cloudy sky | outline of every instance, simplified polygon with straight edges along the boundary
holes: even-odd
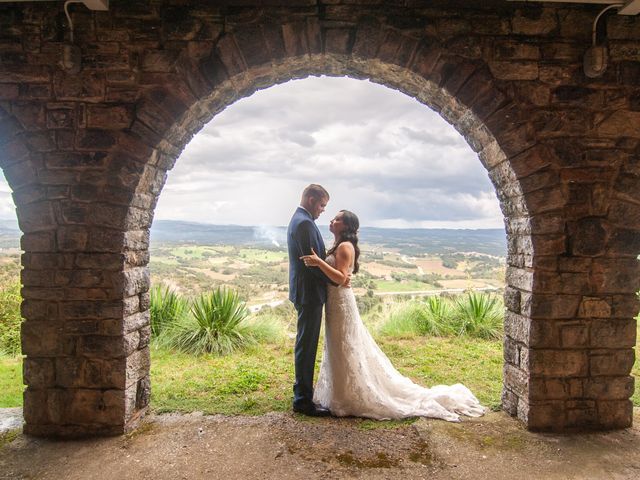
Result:
[[[218,115],[189,143],[169,175],[156,210],[155,219],[176,219],[219,224],[260,225],[286,225],[299,200],[301,191],[308,183],[320,183],[331,193],[331,199],[327,211],[317,222],[325,225],[339,209],[350,209],[359,215],[362,225],[387,227],[464,228],[503,228],[502,217],[493,188],[481,163],[462,137],[433,111],[404,94],[370,82],[344,78],[312,77],[269,88],[237,102]],[[6,217],[14,212],[9,190],[5,183],[0,186],[0,215]]]

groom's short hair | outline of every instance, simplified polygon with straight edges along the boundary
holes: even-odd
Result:
[[[317,184],[311,184],[305,188],[302,195],[303,199],[310,197],[318,199],[329,199],[330,197],[328,192],[321,185]]]

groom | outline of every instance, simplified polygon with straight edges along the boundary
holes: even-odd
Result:
[[[287,234],[289,265],[289,298],[294,305],[298,315],[297,332],[295,347],[295,374],[293,411],[312,416],[330,416],[330,411],[313,403],[313,378],[323,307],[326,300],[326,285],[330,280],[317,268],[306,268],[300,256],[312,254],[312,248],[323,260],[325,256],[325,246],[321,235],[314,221],[323,213],[329,200],[329,194],[321,185],[311,184],[303,192],[300,205],[293,215],[289,224]]]

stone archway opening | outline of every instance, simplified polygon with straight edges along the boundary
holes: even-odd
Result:
[[[301,79],[287,85],[278,85],[229,106],[193,137],[169,175],[157,207],[155,221],[170,218],[175,220],[253,226],[257,224],[274,225],[286,224],[304,185],[313,181],[321,182],[330,190],[332,197],[328,210],[317,223],[325,225],[338,208],[347,208],[358,213],[365,226],[378,226],[371,223],[401,206],[408,213],[407,191],[400,191],[396,185],[402,178],[412,191],[438,192],[425,197],[423,201],[439,201],[434,196],[464,199],[466,190],[473,182],[481,185],[470,196],[494,190],[475,154],[452,127],[423,105],[404,95],[381,86],[347,78],[328,78]],[[211,289],[223,281],[217,274],[224,271],[228,275],[242,275],[243,271],[230,264],[230,268],[220,268],[203,285],[200,280],[177,281],[182,294],[191,296],[203,289]],[[330,150],[329,140],[322,137],[337,129],[334,123],[317,121],[298,132],[296,126],[305,124],[300,116],[311,118],[328,117],[340,122],[340,137],[331,136],[331,142],[359,144],[358,135],[366,135],[369,141],[348,151]],[[171,274],[158,274],[159,268],[163,272],[168,245],[164,244],[162,260],[153,261],[160,242],[155,242],[152,228],[150,258],[152,287],[160,282],[176,287]],[[272,287],[265,285],[258,291],[244,297],[252,303],[269,302],[265,299],[257,300],[258,295],[272,294],[288,304],[286,291],[267,291]],[[381,214],[366,204],[376,200],[379,196],[403,196]],[[382,120],[374,118],[377,109],[398,111],[410,109],[411,117],[394,123],[389,115]],[[441,287],[448,293],[468,287],[472,289],[472,280],[443,280]],[[382,162],[369,133],[375,130],[376,135],[393,136],[393,144],[378,144],[384,150]],[[404,129],[410,129],[411,137],[423,133],[422,143],[411,148],[409,134],[400,137]],[[304,145],[291,146],[289,134],[283,135],[283,129],[306,137],[300,140]],[[501,383],[502,375],[492,366],[491,374],[484,377]],[[380,177],[383,171],[393,175],[395,189]],[[289,102],[296,105],[295,110],[305,114],[292,118],[287,106]],[[163,200],[174,214],[158,216]],[[341,89],[350,91],[341,104],[334,99]],[[430,180],[428,171],[434,169],[450,170],[436,174],[439,181]],[[502,233],[497,242],[504,241],[503,219],[498,209],[498,225]],[[436,215],[438,206],[411,215]],[[494,407],[501,400],[493,385],[491,403]],[[313,102],[304,102],[308,91],[321,97]],[[462,223],[450,221],[454,228],[481,228]],[[279,240],[286,259],[284,231],[281,227]],[[332,86],[330,96],[323,97],[322,84]],[[373,126],[349,129],[349,123],[373,124]],[[312,146],[305,135],[311,132],[317,140]],[[494,289],[496,284],[473,280],[481,287],[489,285]],[[182,197],[176,193],[168,199],[172,189],[189,194]],[[465,378],[451,378],[448,383],[467,382]],[[277,115],[270,116],[262,112],[266,108],[276,111]],[[268,139],[285,135],[286,143]],[[186,270],[177,265],[181,272],[175,278],[184,278]],[[224,204],[224,211],[216,211],[216,203]],[[167,236],[170,225],[167,221],[162,230]],[[287,288],[286,271],[280,288]],[[366,98],[361,91],[366,85],[370,96]],[[289,384],[280,395],[289,397]],[[286,322],[291,323],[296,316],[290,312]],[[506,247],[496,254],[506,258]],[[231,288],[238,288],[232,279],[227,279]],[[441,198],[442,208],[446,208],[448,199]],[[277,187],[271,187],[272,178],[277,179]],[[353,169],[358,164],[369,171]],[[495,347],[490,362],[495,365]],[[221,255],[206,247],[208,254]],[[251,111],[251,118],[239,112]],[[250,231],[244,233],[253,241],[253,235]],[[294,89],[298,95],[283,93]],[[431,137],[435,145],[425,145]],[[189,229],[188,224],[180,224],[181,229]],[[199,274],[205,271],[202,267],[194,270]],[[278,117],[288,118],[283,122],[276,121]],[[196,189],[195,193],[189,191],[190,184]],[[207,186],[208,178],[216,186]],[[494,209],[499,208],[493,196]],[[179,237],[188,242],[183,232]],[[490,397],[484,392],[480,392],[481,397]],[[216,409],[215,404],[203,408]],[[233,192],[228,192],[228,186],[233,186]],[[208,245],[203,239],[199,245]],[[287,173],[280,168],[290,168]],[[478,206],[480,198],[474,197]],[[230,240],[230,245],[240,245]]]
[[[525,267],[527,259],[532,259],[531,241],[526,241],[528,216],[516,176],[507,161],[507,157],[489,130],[470,109],[464,106],[446,90],[406,69],[399,69],[376,60],[357,63],[347,61],[343,58],[324,55],[318,59],[298,59],[294,75],[289,71],[291,64],[273,68],[271,84],[321,73],[327,73],[334,76],[351,76],[355,78],[370,78],[378,83],[399,90],[435,110],[464,136],[471,148],[478,153],[496,189],[503,213],[508,220],[508,234],[511,239],[508,263],[512,268]],[[178,138],[189,139],[210,119],[238,98],[250,95],[257,86],[264,88],[269,85],[266,76],[261,78],[259,83],[255,84],[255,74],[249,70],[241,75],[239,82],[249,82],[243,88],[230,81],[207,97],[201,100],[183,118],[183,125],[174,124],[174,130],[167,138]],[[505,343],[509,345],[510,363],[505,370],[505,387],[503,398],[506,405],[511,405],[512,413],[517,413],[518,397],[511,388],[513,383],[522,380],[513,374],[523,367],[518,353],[522,347],[520,339],[508,337]],[[519,294],[532,286],[520,275],[518,287],[507,288],[508,306],[517,310],[516,314],[520,315]],[[193,115],[196,111],[201,115],[197,121]],[[514,329],[506,326],[507,333]],[[511,321],[508,314],[505,321]],[[175,159],[170,162],[172,166]]]

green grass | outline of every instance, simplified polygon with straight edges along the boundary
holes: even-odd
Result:
[[[22,405],[22,394],[24,387],[22,381],[22,357],[12,357],[0,356],[0,408],[15,407]]]
[[[277,251],[252,248],[243,248],[239,250],[237,258],[243,261],[254,262],[284,262],[288,260],[288,255],[286,251]]]
[[[199,357],[158,348],[152,349],[152,392],[151,407],[156,412],[185,412],[200,411],[209,413],[257,415],[272,411],[286,411],[290,410],[291,388],[293,377],[293,340],[274,344],[263,344],[225,356],[204,355]],[[502,359],[502,346],[500,341],[454,337],[429,337],[399,338],[381,337],[376,340],[399,371],[422,385],[449,384],[460,382],[468,386],[486,407],[496,408],[500,405]],[[0,357],[0,407],[22,406],[22,393],[21,358]],[[632,400],[635,406],[640,406],[640,388],[636,388]],[[640,379],[640,362],[636,362],[631,374]],[[363,424],[360,428],[374,428]]]

